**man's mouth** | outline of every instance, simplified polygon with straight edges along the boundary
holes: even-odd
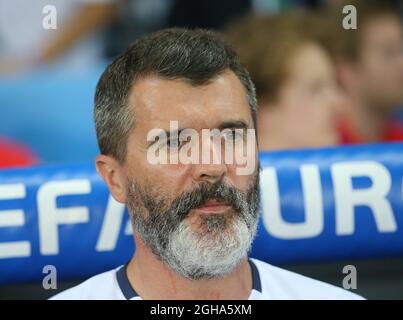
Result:
[[[232,208],[232,206],[226,202],[214,199],[208,201],[199,207],[193,208],[199,212],[207,214],[221,214],[226,212]]]

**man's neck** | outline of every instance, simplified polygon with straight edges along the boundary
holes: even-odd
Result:
[[[246,257],[232,272],[219,278],[210,279],[190,280],[178,274],[159,259],[140,241],[136,238],[136,252],[133,258],[130,262],[127,268],[127,275],[130,283],[137,293],[144,299],[172,299],[176,300],[189,299],[201,300],[232,299],[245,300],[250,296],[252,288],[252,272],[250,266]]]

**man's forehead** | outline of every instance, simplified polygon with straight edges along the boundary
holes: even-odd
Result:
[[[191,128],[203,128],[216,127],[221,123],[227,121],[231,121],[235,119],[243,121],[249,126],[251,126],[251,115],[245,89],[239,80],[233,72],[226,71],[213,79],[206,84],[200,85],[195,85],[183,79],[168,80],[157,76],[149,76],[138,80],[133,87],[129,99],[129,103],[135,114],[137,125],[141,123],[153,125],[169,125],[169,121],[174,120],[178,121],[180,126],[185,126]]]

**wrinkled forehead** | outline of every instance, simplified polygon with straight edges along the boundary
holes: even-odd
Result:
[[[136,129],[148,131],[153,128],[164,128],[168,126],[170,121],[178,121],[180,127],[191,128],[198,130],[206,128],[217,128],[223,123],[231,121],[243,121],[249,129],[254,127],[245,88],[235,74],[230,71],[225,71],[204,85],[195,85],[184,79],[166,79],[156,76],[149,76],[139,79],[134,85],[129,96],[129,104],[135,116]]]

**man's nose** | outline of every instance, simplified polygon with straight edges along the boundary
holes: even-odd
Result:
[[[220,139],[205,139],[205,141],[202,141],[200,153],[199,164],[194,165],[193,173],[193,177],[195,181],[207,181],[211,183],[222,180],[227,172],[227,166],[225,163],[225,156],[222,151]]]
[[[193,173],[193,177],[195,181],[200,182],[205,182],[214,183],[223,179],[227,171],[226,168],[225,164],[198,164],[200,165],[195,165],[195,168]]]

